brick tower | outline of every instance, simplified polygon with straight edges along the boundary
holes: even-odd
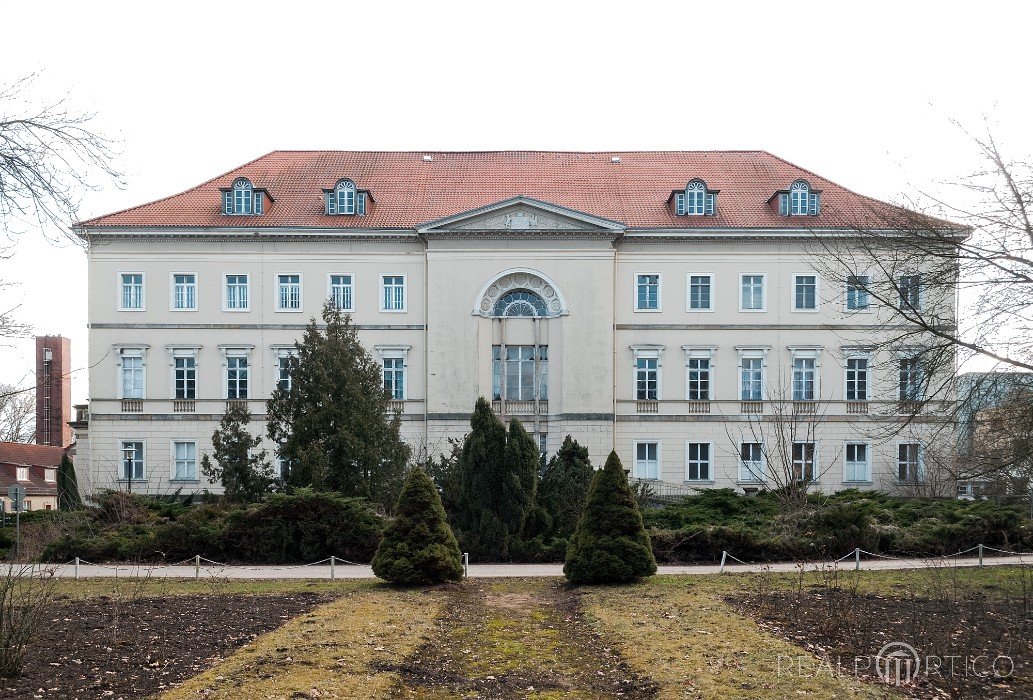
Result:
[[[71,409],[70,354],[70,339],[60,336],[36,336],[36,444],[66,447],[72,442],[72,430],[68,423],[72,418]]]

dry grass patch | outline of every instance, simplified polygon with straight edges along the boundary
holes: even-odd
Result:
[[[764,632],[753,621],[736,613],[720,596],[736,585],[735,579],[661,576],[636,586],[583,589],[583,604],[587,613],[598,621],[604,634],[614,640],[631,665],[660,684],[659,699],[709,698],[761,700],[792,697],[839,698],[892,698],[888,691],[851,678],[824,672],[808,652]],[[803,673],[796,672],[792,666],[798,657],[803,664]]]
[[[348,591],[339,599],[291,621],[276,631],[263,636],[183,685],[160,696],[164,700],[183,700],[201,698],[209,700],[324,698],[379,698],[398,681],[396,674],[381,669],[401,662],[426,639],[440,613],[443,597],[441,590],[399,590],[380,584],[367,583],[364,588]]]

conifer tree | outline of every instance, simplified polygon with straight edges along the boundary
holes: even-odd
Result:
[[[614,583],[630,582],[656,573],[656,565],[649,536],[644,527],[641,515],[616,452],[611,452],[603,469],[595,474],[591,483],[583,512],[568,550],[563,572],[572,584]]]
[[[57,473],[57,479],[58,509],[63,510],[79,510],[83,505],[77,482],[77,478],[72,461],[68,455],[63,454]]]
[[[277,386],[268,403],[268,436],[279,445],[279,453],[288,466],[283,478],[287,485],[337,491],[349,496],[365,496],[390,509],[396,501],[411,450],[400,438],[400,419],[397,413],[389,415],[389,397],[384,386],[381,367],[362,345],[349,316],[327,303],[321,315],[326,328],[321,329],[313,319],[306,330],[302,341],[295,344],[297,355],[287,360],[291,377],[290,387]]]
[[[431,478],[422,468],[411,469],[394,510],[394,519],[388,526],[372,561],[373,572],[379,577],[394,583],[410,585],[422,585],[461,580],[463,572],[461,554],[455,537],[447,522],[442,502]]]
[[[594,471],[590,461],[587,448],[581,445],[568,434],[560,448],[545,467],[538,489],[538,501],[550,520],[548,537],[569,539],[573,534],[582,511]]]
[[[465,437],[459,462],[460,506],[457,520],[467,551],[479,558],[497,558],[506,546],[506,533],[497,514],[498,486],[504,472],[506,429],[493,412],[487,400],[482,397],[477,400],[471,419],[471,432]]]
[[[525,524],[535,502],[541,455],[538,445],[519,420],[512,418],[507,435],[504,460],[505,477],[499,484],[499,498],[498,509],[501,520],[512,537],[521,537]]]
[[[201,466],[202,474],[211,481],[221,483],[224,489],[224,498],[230,502],[258,502],[269,492],[275,480],[271,466],[266,460],[266,450],[256,450],[262,439],[250,433],[247,427],[251,418],[251,413],[245,405],[230,403],[212,437],[214,465],[207,454],[202,457]]]

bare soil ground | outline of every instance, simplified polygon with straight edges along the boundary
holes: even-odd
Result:
[[[441,698],[526,699],[565,698],[573,699],[620,698],[643,700],[657,697],[657,684],[629,667],[615,647],[586,620],[577,595],[561,583],[553,581],[515,580],[487,582],[470,580],[448,589],[448,601],[435,634],[404,662],[386,669],[397,673],[402,681],[392,690],[391,697],[426,700]]]
[[[270,631],[330,598],[324,595],[301,592],[275,595],[193,595],[162,598],[144,597],[124,600],[107,596],[55,603],[49,621],[29,648],[22,677],[0,680],[0,698],[60,698],[130,700],[152,696],[172,684],[195,675],[259,635]]]
[[[739,611],[756,619],[762,628],[808,650],[817,657],[811,669],[821,674],[822,665],[838,673],[855,674],[879,683],[878,668],[872,660],[887,642],[903,642],[917,649],[921,663],[915,678],[895,689],[913,698],[1033,698],[1033,611],[1017,600],[969,592],[938,599],[914,595],[898,596],[816,585],[796,591],[777,590],[738,594],[727,599]]]

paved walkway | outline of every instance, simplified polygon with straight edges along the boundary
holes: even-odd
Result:
[[[168,566],[140,566],[79,564],[78,578],[110,577],[205,578],[256,579],[331,579],[331,568],[328,564],[291,566],[225,566],[203,562],[198,570],[192,565]],[[525,577],[562,577],[562,564],[470,564],[468,576],[480,578]],[[862,559],[859,567],[863,570],[892,570],[946,566],[979,566],[978,558],[936,558],[921,559],[871,558]],[[836,566],[843,570],[853,569],[856,563],[851,558],[837,564],[817,563],[727,564],[724,571],[728,573],[761,572],[797,572],[802,564],[809,571]],[[719,565],[686,565],[682,566],[660,566],[658,574],[695,575],[717,574],[721,571]],[[338,564],[333,569],[333,577],[341,579],[375,579],[370,566]],[[987,566],[1033,564],[1033,555],[1019,556],[985,556],[983,564]],[[59,565],[41,565],[63,579],[76,577],[76,567],[71,564]]]

